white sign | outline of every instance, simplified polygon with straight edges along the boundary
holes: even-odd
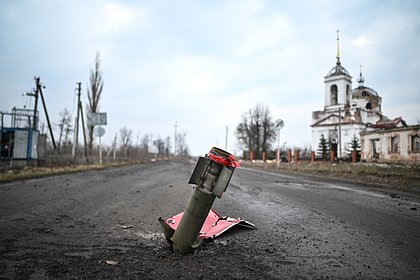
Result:
[[[98,125],[107,125],[107,113],[91,113],[89,116],[88,121],[89,125],[93,126]]]
[[[102,137],[105,133],[105,129],[103,127],[97,126],[95,127],[94,128],[94,134],[99,137]]]

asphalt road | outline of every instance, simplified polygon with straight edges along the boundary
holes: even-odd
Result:
[[[380,190],[329,179],[245,168],[241,167],[236,170],[227,191],[221,199],[216,199],[213,209],[222,216],[241,217],[257,225],[257,229],[232,229],[214,240],[204,243],[204,247],[192,255],[182,256],[171,253],[157,220],[160,216],[166,218],[183,211],[191,194],[192,187],[186,184],[196,163],[183,161],[160,161],[152,163],[0,184],[0,279],[233,279],[420,279],[420,198],[397,193],[390,194]]]

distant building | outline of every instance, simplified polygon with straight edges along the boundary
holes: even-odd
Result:
[[[376,126],[385,123],[391,128],[395,128],[399,125],[406,126],[405,122],[399,118],[400,122],[394,120],[390,121],[386,116],[382,114],[381,105],[382,100],[378,93],[373,89],[364,85],[364,79],[361,69],[358,81],[358,87],[352,89],[352,77],[346,69],[341,65],[339,51],[339,38],[337,35],[337,47],[336,64],[327,74],[324,78],[325,90],[325,105],[323,111],[316,111],[312,112],[312,138],[311,145],[313,151],[317,151],[320,142],[321,134],[331,144],[331,148],[334,152],[336,157],[341,158],[346,157],[350,148],[350,144],[355,135],[360,141],[360,133],[375,130]]]
[[[368,162],[388,163],[411,164],[420,165],[420,125],[410,126],[404,126],[401,120],[398,120],[398,122],[395,126],[387,122],[377,125],[375,130],[361,132],[361,159]]]
[[[33,163],[37,164],[39,160],[45,159],[46,153],[46,134],[40,134],[38,128],[38,116],[35,117],[32,110],[12,108],[12,112],[0,112],[0,160],[4,162],[13,162],[13,165],[26,165],[29,163]]]

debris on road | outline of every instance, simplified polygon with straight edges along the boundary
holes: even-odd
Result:
[[[106,264],[114,266],[118,264],[118,261],[108,260],[106,260]]]
[[[241,218],[233,218],[226,216],[222,217],[218,215],[215,211],[211,209],[199,233],[198,238],[203,239],[212,239],[217,237],[226,231],[233,227],[237,225],[245,228],[254,229],[255,225]],[[161,220],[166,224],[175,231],[177,228],[181,220],[184,213],[183,212],[169,218],[165,221]]]
[[[390,197],[395,198],[400,198],[400,196],[396,195],[398,194],[392,193],[391,192]]]
[[[178,253],[185,254],[192,253],[201,244],[202,240],[199,236],[203,234],[212,238],[213,235],[217,235],[236,224],[240,224],[241,220],[235,220],[236,223],[231,223],[221,219],[215,212],[210,213],[211,208],[216,197],[221,198],[226,190],[235,169],[240,165],[231,154],[219,148],[213,147],[205,157],[200,157],[188,183],[198,186],[193,189],[192,195],[183,213],[177,215],[176,220],[173,217],[171,221],[176,221],[176,229],[170,226],[174,223],[167,223],[161,218],[158,219],[163,229],[166,238],[171,244],[173,251]],[[209,217],[213,218],[206,224],[205,222]],[[207,226],[214,224],[214,226]]]
[[[133,225],[122,225],[120,226],[124,229],[128,229],[133,228]]]

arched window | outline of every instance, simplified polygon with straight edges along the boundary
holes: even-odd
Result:
[[[366,108],[367,110],[371,110],[372,108],[372,106],[370,102],[369,102],[366,104]]]
[[[336,86],[335,84],[331,86],[330,91],[331,101],[331,105],[336,105],[338,102],[338,91],[337,84]]]
[[[350,102],[350,87],[348,84],[346,87],[346,103],[349,104]]]
[[[399,149],[398,150],[399,146],[399,137],[393,136],[391,138],[391,153],[397,153]]]
[[[420,153],[420,136],[418,135],[412,135],[411,138],[411,151],[415,153]]]

